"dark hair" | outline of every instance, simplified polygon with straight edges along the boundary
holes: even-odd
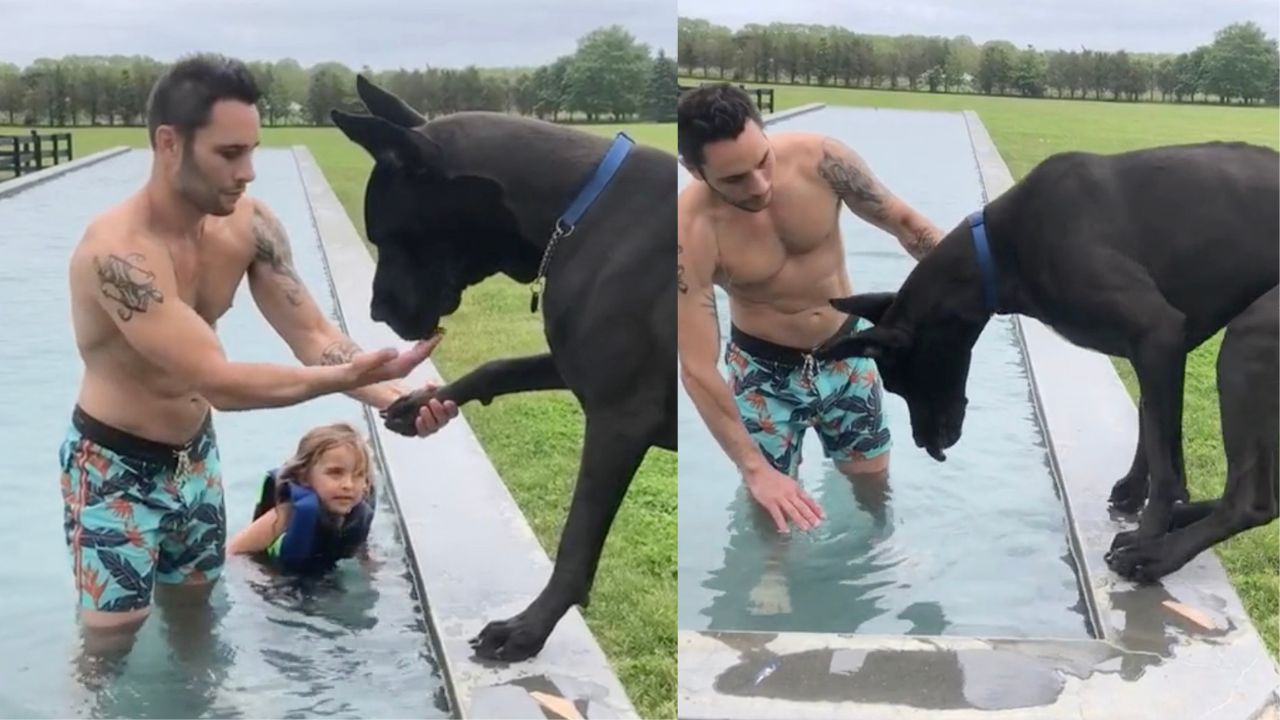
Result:
[[[687,163],[699,168],[705,160],[703,149],[708,143],[735,138],[744,130],[748,119],[763,127],[763,121],[760,112],[746,91],[730,83],[718,83],[706,85],[687,91],[680,97],[677,110],[678,118],[678,152]]]
[[[152,88],[147,104],[147,126],[151,146],[155,147],[155,131],[162,124],[172,125],[178,129],[188,143],[196,130],[208,123],[211,106],[219,100],[232,99],[251,104],[257,104],[261,93],[252,74],[244,63],[216,54],[199,54],[181,59],[160,77]]]

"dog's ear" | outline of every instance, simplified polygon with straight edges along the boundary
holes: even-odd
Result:
[[[349,139],[363,147],[378,163],[393,167],[415,174],[426,174],[435,170],[441,158],[441,148],[420,132],[400,127],[377,116],[352,114],[339,110],[334,110],[330,112],[334,123]]]
[[[859,332],[853,332],[851,323],[847,323],[840,331],[814,350],[816,354],[828,359],[842,359],[852,357],[863,357],[884,360],[897,351],[905,348],[909,341],[907,335],[900,330],[878,326]]]
[[[372,114],[406,129],[420,126],[426,123],[426,119],[401,99],[393,94],[376,86],[362,74],[358,74],[356,82],[359,97]]]
[[[880,292],[876,293],[863,293],[843,298],[833,299],[829,301],[833,307],[848,314],[863,318],[873,323],[879,323],[886,310],[891,306],[896,296],[896,292]]]

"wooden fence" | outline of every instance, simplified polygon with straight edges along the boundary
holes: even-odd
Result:
[[[43,135],[32,129],[29,135],[0,135],[0,176],[21,176],[73,159],[73,142],[71,133],[54,133]]]
[[[750,95],[754,95],[755,104],[760,111],[766,114],[773,113],[775,109],[774,102],[774,90],[771,88],[750,88],[740,84],[739,87],[745,91]],[[692,86],[682,86],[679,86],[679,94],[695,88]],[[702,86],[715,83],[703,82]]]

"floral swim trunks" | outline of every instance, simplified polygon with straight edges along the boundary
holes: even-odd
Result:
[[[192,583],[213,581],[223,568],[226,536],[225,511],[218,453],[210,415],[186,446],[174,446],[146,439],[104,424],[76,407],[60,452],[65,537],[71,556],[80,607],[116,613],[149,607],[154,583]]]
[[[807,351],[783,346],[749,335],[734,326],[725,353],[731,387],[747,431],[776,470],[793,476],[800,462],[800,450],[806,428],[816,429],[827,456],[838,463],[873,459],[891,448],[890,430],[882,405],[883,388],[873,359],[857,357],[840,360],[826,360],[815,357]],[[859,319],[857,330],[872,327],[868,321]]]

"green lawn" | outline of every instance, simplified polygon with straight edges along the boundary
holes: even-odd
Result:
[[[943,110],[976,110],[1016,180],[1050,154],[1070,150],[1115,152],[1148,146],[1210,140],[1242,140],[1280,149],[1280,112],[1275,108],[1251,108],[1086,101],[1066,101],[808,87],[774,86],[777,111],[813,102],[841,105]],[[1187,362],[1184,407],[1184,457],[1192,499],[1214,498],[1222,495],[1226,466],[1222,445],[1216,377],[1216,362],[1221,333],[1193,352]],[[1270,652],[1280,659],[1280,545],[1277,541],[1278,522],[1239,535],[1215,548]],[[1133,398],[1137,397],[1137,381],[1127,361],[1115,359],[1116,368]],[[1117,479],[1126,468],[1116,468]],[[938,218],[940,224],[952,219]]]
[[[676,454],[653,450],[643,464],[620,511],[602,557],[590,608],[583,613],[643,718],[675,718],[676,656]],[[464,408],[465,414],[548,554],[553,557],[570,500],[581,449],[583,418],[571,394],[561,391],[504,397],[487,407],[472,405]],[[504,278],[493,278],[466,291],[460,310],[446,322],[451,332],[432,358],[445,378],[455,378],[487,360],[546,352],[540,317],[528,313],[529,289]],[[264,146],[308,145],[358,230],[364,234],[363,193],[371,162],[365,152],[334,129],[300,128],[264,129]],[[143,129],[82,128],[73,130],[76,158],[116,145],[146,146],[146,135]],[[586,131],[609,136],[621,129],[638,141],[675,151],[675,125],[582,125]],[[14,131],[0,126],[0,134]]]

